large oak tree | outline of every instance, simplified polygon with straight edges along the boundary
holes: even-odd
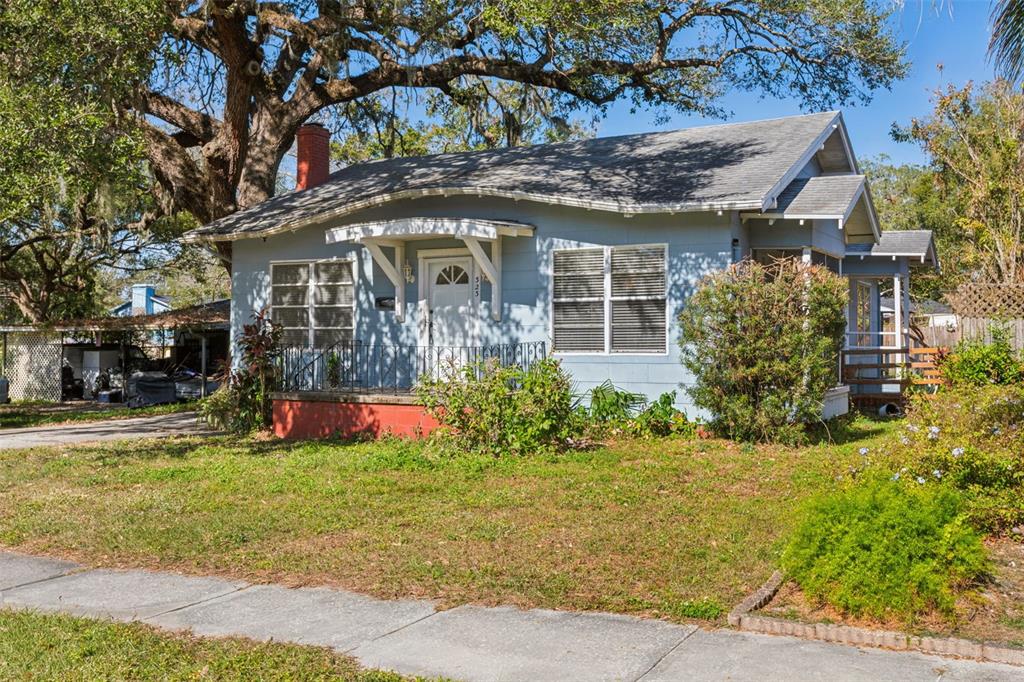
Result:
[[[825,106],[866,97],[904,74],[903,52],[887,22],[893,4],[874,0],[695,0],[684,2],[641,0],[527,0],[477,1],[413,0],[230,1],[166,2],[170,21],[156,69],[137,101],[152,169],[166,196],[204,222],[261,202],[273,194],[279,166],[302,123],[317,115],[359,116],[359,108],[347,106],[392,91],[433,93],[470,110],[488,103],[479,84],[500,82],[540,93],[561,114],[580,108],[598,108],[627,97],[638,106],[717,114],[716,100],[726,88],[741,88],[770,96],[799,96],[808,106]]]
[[[866,99],[904,74],[903,48],[893,38],[888,0],[396,0],[5,0],[0,27],[0,283],[16,294],[23,316],[41,321],[83,310],[97,286],[97,268],[138,270],[179,254],[170,246],[188,221],[206,222],[265,200],[281,185],[277,171],[300,126],[312,118],[328,121],[342,136],[337,155],[348,161],[445,149],[520,144],[587,134],[586,119],[619,99],[658,116],[673,110],[723,116],[718,101],[725,90],[739,88],[758,96],[798,97],[810,108]]]

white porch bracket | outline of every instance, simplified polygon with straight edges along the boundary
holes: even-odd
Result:
[[[501,320],[502,295],[501,286],[501,235],[499,234],[491,243],[491,258],[488,257],[476,237],[462,236],[461,240],[465,243],[476,263],[491,284],[491,299],[492,317],[496,322]]]
[[[347,242],[365,245],[372,257],[396,288],[396,315],[399,321],[404,320],[405,286],[402,270],[405,258],[405,245],[408,240],[428,239],[440,237],[447,237],[462,241],[469,250],[477,266],[491,284],[491,313],[494,320],[500,321],[502,317],[502,237],[531,237],[535,231],[535,226],[511,221],[469,218],[415,217],[353,224],[331,228],[326,231],[327,244]],[[395,255],[393,262],[388,259],[380,247],[394,247]],[[491,243],[490,257],[483,248],[480,241]]]
[[[401,272],[404,261],[405,247],[404,242],[395,242],[391,240],[362,239],[361,243],[367,248],[373,260],[382,270],[395,287],[395,307],[396,319],[400,322],[405,320],[405,282]],[[389,246],[394,248],[394,262],[389,261],[380,246]]]

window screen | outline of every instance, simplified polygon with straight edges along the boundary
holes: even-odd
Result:
[[[664,352],[666,344],[666,250],[664,246],[628,246],[611,248],[611,352]]]
[[[352,260],[296,263],[272,263],[271,317],[283,327],[282,346],[326,348],[340,341],[351,339],[354,326],[354,281]]]
[[[553,321],[554,351],[559,352],[600,352],[633,353],[666,352],[666,302],[667,252],[664,246],[632,245],[619,247],[589,248],[554,252],[553,285]]]
[[[811,264],[822,266],[835,273],[839,273],[839,260],[835,257],[816,250],[812,250],[811,255]]]
[[[605,250],[600,248],[554,251],[553,284],[553,323],[554,349],[564,352],[603,352],[605,348],[605,290]]]

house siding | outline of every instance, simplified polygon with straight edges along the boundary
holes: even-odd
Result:
[[[481,275],[476,344],[545,341],[550,352],[551,266],[553,249],[655,243],[668,245],[668,297],[669,328],[667,353],[654,355],[612,354],[555,354],[571,374],[581,394],[609,379],[619,387],[642,394],[651,400],[668,391],[677,391],[677,405],[692,415],[696,414],[684,389],[692,380],[680,363],[676,316],[703,275],[728,266],[732,259],[732,240],[738,228],[734,212],[638,215],[630,218],[617,214],[527,202],[471,197],[433,197],[394,203],[348,216],[340,224],[406,217],[466,217],[513,220],[536,226],[534,238],[503,238],[503,285],[502,320],[498,323],[491,318],[489,285]],[[325,226],[307,228],[262,239],[241,240],[234,243],[232,280],[233,300],[231,319],[233,357],[238,359],[237,344],[242,328],[256,311],[268,305],[271,261],[353,257],[357,262],[355,338],[367,343],[422,345],[420,338],[419,272],[418,255],[423,249],[460,248],[463,243],[448,239],[407,242],[406,257],[418,281],[406,285],[406,320],[399,323],[393,311],[375,309],[375,297],[394,297],[394,287],[361,246],[325,243]]]

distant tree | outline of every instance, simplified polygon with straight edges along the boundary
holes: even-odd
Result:
[[[144,157],[145,144],[133,115],[122,108],[149,76],[165,16],[158,0],[7,0],[0,16],[0,286],[6,292],[7,316],[39,323],[103,311],[100,287],[103,271],[134,272],[183,256],[177,240],[182,230],[194,224],[188,216],[176,216],[154,199]]]
[[[926,271],[914,274],[910,281],[912,297],[916,300],[940,300],[944,292],[954,288],[978,268],[975,253],[963,243],[970,238],[957,224],[960,213],[956,202],[942,192],[935,170],[927,166],[912,164],[894,164],[888,156],[881,155],[873,159],[862,160],[861,166],[869,181],[874,204],[883,230],[906,230],[927,229],[932,230],[943,267],[941,272]]]
[[[938,200],[946,204],[944,210],[953,212],[952,219],[941,232],[948,243],[945,253],[960,276],[1002,283],[1024,283],[1024,95],[1006,81],[995,81],[977,89],[970,83],[962,88],[950,87],[936,93],[934,111],[927,119],[914,119],[909,127],[894,130],[895,139],[917,142],[930,157],[929,170],[932,174]]]

